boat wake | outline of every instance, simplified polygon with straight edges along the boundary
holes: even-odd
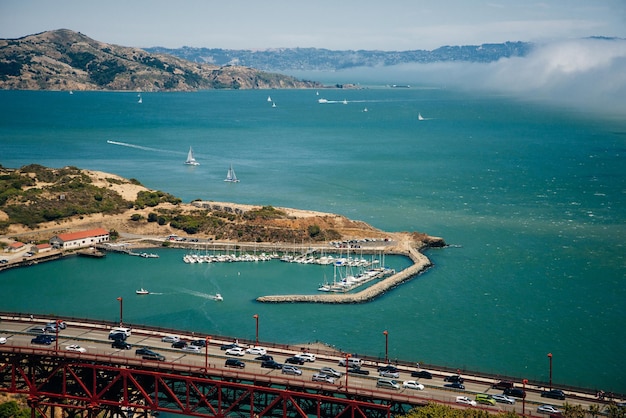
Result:
[[[127,147],[148,151],[164,153],[179,155],[183,155],[186,153],[181,152],[166,150],[148,147],[133,144],[122,142],[110,140],[107,140],[108,145],[109,144]]]
[[[219,299],[215,296],[220,294],[209,294],[201,292],[191,290],[187,289],[181,289],[182,292],[187,294],[209,300],[217,300]]]

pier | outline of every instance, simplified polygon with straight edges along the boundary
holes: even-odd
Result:
[[[408,248],[406,252],[401,254],[408,256],[413,261],[413,265],[380,281],[373,285],[359,292],[350,294],[344,293],[338,293],[310,295],[276,295],[262,296],[256,299],[258,302],[267,303],[328,303],[332,304],[347,303],[353,304],[367,302],[375,298],[406,281],[420,274],[432,266],[432,262],[424,255],[414,248]]]

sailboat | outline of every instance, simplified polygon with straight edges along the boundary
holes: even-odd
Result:
[[[193,153],[192,147],[190,147],[189,150],[188,154],[187,159],[185,162],[186,165],[190,165],[197,166],[200,164],[195,160]]]
[[[268,96],[267,100],[268,102],[272,102],[271,96]]]
[[[235,172],[231,165],[227,173],[226,179],[223,181],[228,182],[232,182],[234,183],[239,182],[239,179],[237,179]]]
[[[139,99],[138,97],[138,103],[141,104],[142,103],[142,99],[141,95],[138,95]]]
[[[418,120],[422,121],[426,119],[421,115],[422,114],[418,112]]]

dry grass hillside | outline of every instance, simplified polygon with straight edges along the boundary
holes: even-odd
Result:
[[[46,196],[58,205],[58,182],[74,185],[79,178],[88,183],[91,190],[104,196],[103,189],[113,196],[118,195],[121,201],[126,202],[119,211],[113,210],[108,213],[84,213],[27,226],[23,224],[7,222],[11,217],[2,209],[18,203],[27,206],[33,203],[23,196],[10,198],[0,209],[0,222],[6,222],[2,236],[18,238],[22,241],[45,241],[57,233],[101,227],[121,233],[162,237],[171,234],[182,236],[237,242],[321,242],[368,238],[388,238],[404,246],[421,247],[425,245],[439,245],[444,242],[421,233],[391,233],[379,230],[366,223],[333,214],[288,208],[278,208],[220,202],[201,202],[183,203],[179,201],[160,201],[157,205],[144,206],[137,197],[143,193],[158,194],[138,183],[112,174],[89,170],[71,169],[52,170],[56,175],[33,174],[32,170],[40,173],[41,169],[4,170],[13,174],[18,172],[32,180],[23,190],[36,190],[37,199]],[[38,206],[47,202],[36,201]],[[45,182],[39,177],[47,177]]]

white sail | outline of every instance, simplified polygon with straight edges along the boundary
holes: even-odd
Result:
[[[239,182],[239,179],[237,179],[235,172],[231,165],[227,173],[227,176],[225,180],[223,181],[228,182],[232,182],[234,183]]]
[[[418,120],[422,121],[426,119],[421,115],[422,114],[418,112]]]
[[[193,153],[192,147],[190,147],[189,150],[188,154],[187,159],[184,164],[196,166],[200,164],[195,160]]]

